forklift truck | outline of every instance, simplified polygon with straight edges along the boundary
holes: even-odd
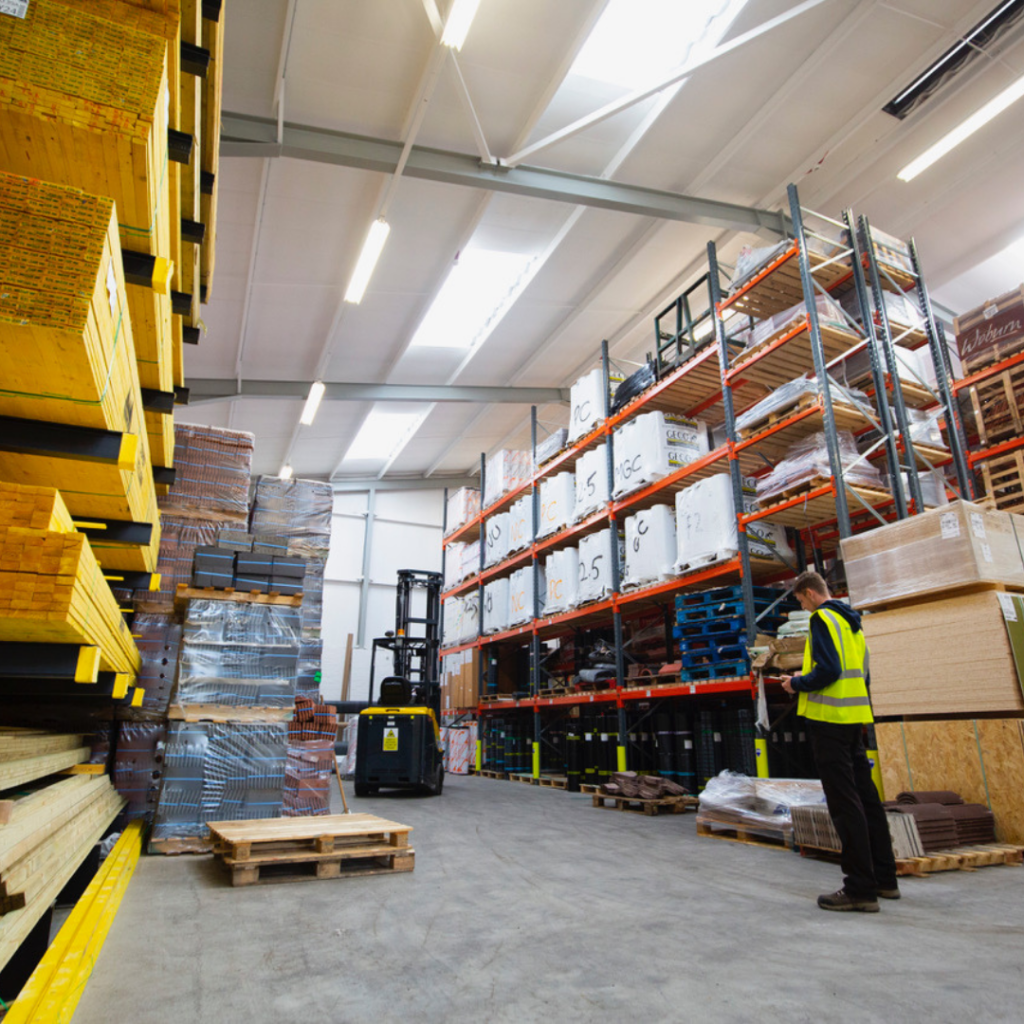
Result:
[[[396,603],[396,630],[372,642],[368,705],[358,715],[354,793],[361,797],[375,795],[382,787],[416,790],[439,796],[444,782],[443,753],[440,735],[440,693],[439,670],[441,573],[413,570],[399,570]],[[392,653],[394,673],[381,681],[380,700],[374,703],[374,684],[377,649]],[[426,608],[423,617],[412,616],[413,593],[425,590]]]

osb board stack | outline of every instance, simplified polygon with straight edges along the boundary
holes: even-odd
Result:
[[[871,655],[871,697],[876,716],[1002,713],[1024,711],[1024,701],[1009,630],[1015,622],[1006,623],[1003,604],[1008,595],[987,591],[944,599],[930,600],[867,615],[861,620]],[[1024,641],[1024,621],[1016,620]]]
[[[8,961],[117,816],[124,803],[105,776],[77,776],[33,789],[15,799],[10,819],[0,831],[0,967]]]
[[[115,200],[122,247],[165,259],[170,255],[170,207],[168,167],[168,38],[138,29],[129,15],[160,17],[134,8],[79,0],[32,0],[24,18],[0,18],[0,169],[72,186]],[[142,386],[171,391],[173,363],[169,297],[154,305],[152,289],[142,289],[138,301],[129,297]]]
[[[100,651],[100,663],[103,670],[135,675],[140,666],[139,653],[111,590],[84,535],[2,526],[0,530],[0,640],[22,642],[49,642],[96,646]]]
[[[987,805],[995,816],[997,837],[1001,842],[1024,843],[1024,802],[1021,798],[1024,775],[1024,721],[1018,718],[916,721],[899,723],[879,723],[875,726],[884,790],[888,797],[903,791],[951,789],[959,793],[965,801]]]
[[[841,541],[851,604],[860,609],[870,609],[914,601],[930,595],[946,595],[950,590],[998,586],[1024,590],[1024,520],[1004,512],[993,511],[959,500],[947,506]]]

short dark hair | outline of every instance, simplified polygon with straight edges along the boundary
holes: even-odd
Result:
[[[815,571],[808,570],[802,573],[797,577],[792,587],[792,592],[794,595],[808,591],[812,591],[822,596],[828,597],[828,590],[826,582],[820,574]]]

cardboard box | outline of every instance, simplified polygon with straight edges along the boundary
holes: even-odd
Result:
[[[1006,358],[1024,348],[1024,284],[1017,289],[992,299],[954,319],[954,328],[957,344],[966,374]]]
[[[946,506],[841,541],[851,604],[864,610],[946,593],[953,588],[969,588],[997,584],[1024,589],[1024,519],[959,500]]]
[[[875,716],[932,715],[1024,712],[1020,677],[1024,664],[1024,600],[990,590],[943,599],[926,601],[864,616],[863,627],[870,653],[871,695]]]

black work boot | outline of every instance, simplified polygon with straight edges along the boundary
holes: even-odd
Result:
[[[879,911],[879,905],[876,898],[867,899],[848,894],[843,888],[833,893],[819,896],[817,901],[819,908],[834,911],[855,911],[871,913]]]

